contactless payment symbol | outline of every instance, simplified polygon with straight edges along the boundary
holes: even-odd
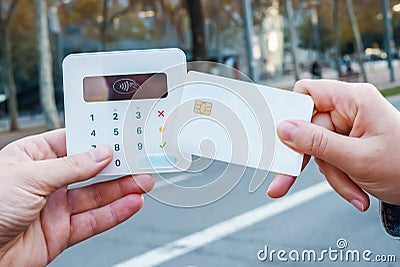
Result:
[[[195,103],[194,108],[194,112],[198,114],[209,116],[211,115],[212,107],[212,103],[199,100],[196,100]]]
[[[138,90],[140,89],[140,84],[138,83],[134,80],[129,78],[124,78],[126,79],[120,79],[114,82],[113,87],[113,89],[116,93],[121,94],[130,94],[134,93]]]

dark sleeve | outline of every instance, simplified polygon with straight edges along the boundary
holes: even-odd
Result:
[[[400,206],[398,206],[390,204],[383,202],[381,202],[381,217],[383,225],[385,229],[388,234],[395,238],[400,238]]]

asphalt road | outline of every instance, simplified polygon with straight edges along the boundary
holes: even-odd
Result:
[[[146,195],[144,209],[124,224],[104,234],[95,237],[68,250],[51,264],[52,267],[69,266],[165,266],[169,267],[238,266],[309,266],[398,266],[400,261],[400,243],[386,235],[380,223],[378,202],[374,199],[370,208],[365,214],[359,212],[330,189],[325,182],[313,161],[298,179],[297,183],[289,195],[281,200],[271,200],[265,195],[265,191],[272,178],[271,174],[258,191],[252,194],[248,193],[251,171],[246,172],[245,176],[233,190],[220,200],[200,208],[179,208],[166,205]],[[207,183],[227,166],[218,162],[199,175],[181,174],[169,175],[179,185],[192,186]],[[258,252],[268,246],[268,254],[273,250],[285,250],[286,254],[281,254],[282,259],[287,258],[288,262],[280,261],[276,253],[264,261],[260,261],[257,256],[264,257],[264,253]],[[389,256],[395,255],[397,263],[375,262],[376,256]],[[310,250],[315,250],[317,261],[324,256],[324,261],[313,263],[306,260]],[[354,260],[347,251],[358,251],[362,262],[355,263],[346,261],[346,254],[349,261]],[[389,99],[396,107],[400,109],[400,95]],[[154,190],[168,190],[168,186],[161,184]],[[368,259],[372,262],[363,261],[363,252]],[[299,253],[299,260],[295,262],[296,255],[294,251]],[[332,254],[322,252],[331,249]],[[303,253],[306,261],[301,261]]]

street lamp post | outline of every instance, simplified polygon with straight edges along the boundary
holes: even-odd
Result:
[[[319,2],[317,1],[312,1],[311,4],[311,20],[313,29],[313,33],[315,45],[315,48],[317,52],[317,60],[320,61],[321,61],[321,53],[322,53],[320,36],[319,29],[319,20],[318,15],[317,6]]]
[[[294,73],[295,79],[296,81],[300,79],[299,67],[297,57],[297,43],[296,45],[297,39],[294,18],[294,12],[293,7],[292,0],[286,0],[286,4],[288,19],[288,25],[290,33],[290,45],[292,54],[294,69]]]
[[[341,69],[339,61],[340,56],[340,38],[339,19],[339,0],[334,0],[333,3],[334,4],[333,11],[334,34],[334,53],[335,65],[337,72],[337,78],[340,79],[341,75]]]
[[[386,50],[388,67],[390,75],[390,81],[393,82],[395,81],[394,68],[393,70],[392,59],[392,55],[391,46],[393,42],[393,34],[391,17],[391,13],[389,7],[389,0],[384,0],[383,7],[383,15],[385,30],[385,46]]]

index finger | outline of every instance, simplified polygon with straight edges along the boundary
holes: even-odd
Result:
[[[54,152],[57,157],[63,157],[67,155],[66,146],[66,131],[63,127],[63,129],[60,129],[52,131],[47,132],[42,134],[42,138],[49,144],[50,149]]]
[[[357,99],[357,97],[351,97],[352,95],[355,96],[355,90],[348,90],[354,85],[347,83],[343,82],[334,80],[306,80],[301,80],[296,83],[293,90],[295,92],[309,95],[313,98],[315,105],[315,109],[319,112],[330,112],[336,109],[339,103],[345,103],[349,101],[349,99]]]

